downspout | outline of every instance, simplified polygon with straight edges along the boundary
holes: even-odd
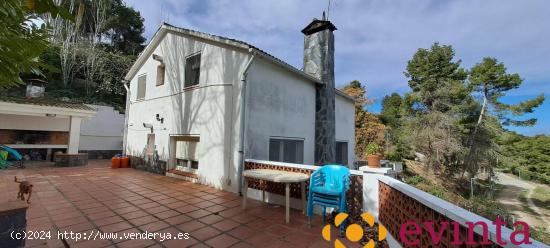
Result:
[[[252,55],[250,59],[249,59],[241,76],[241,80],[242,84],[241,89],[241,110],[242,108],[240,119],[240,129],[239,152],[239,163],[237,172],[238,180],[238,189],[239,195],[242,195],[242,174],[244,169],[245,155],[245,141],[246,137],[245,133],[246,133],[245,127],[246,117],[246,90],[248,71],[256,55],[255,51],[251,48],[249,48],[249,51]]]
[[[130,89],[128,85],[128,81],[126,80],[122,80],[124,88],[125,88],[127,94],[126,95],[125,115],[124,129],[123,142],[123,149],[122,154],[126,156],[127,155],[126,151],[127,145],[128,125],[129,112],[130,94]]]

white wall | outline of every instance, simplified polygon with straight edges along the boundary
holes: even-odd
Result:
[[[0,114],[0,129],[32,130],[53,131],[69,131],[69,126],[70,122],[68,117],[56,117],[34,116],[17,115],[5,114]]]
[[[335,101],[335,108],[336,112],[335,116],[336,122],[336,129],[335,133],[336,141],[343,141],[348,142],[348,166],[352,166],[355,161],[355,109],[354,104],[351,100],[337,94]]]
[[[159,62],[152,59],[152,53],[148,58],[130,82],[131,97],[128,112],[127,154],[139,156],[142,154],[147,142],[147,134],[151,131],[143,127],[143,122],[153,124],[154,128],[156,149],[161,160],[168,161],[170,157],[170,135],[200,135],[200,141],[198,145],[199,167],[197,172],[202,183],[232,191],[237,191],[237,174],[236,169],[238,164],[239,116],[240,110],[237,106],[240,100],[239,93],[241,85],[240,76],[250,55],[243,52],[238,51],[173,33],[168,33],[155,49],[153,53],[162,56],[166,65],[165,84],[160,86],[156,86],[156,73]],[[201,52],[201,71],[199,85],[190,89],[183,89],[185,57],[199,51]],[[136,100],[137,84],[138,76],[147,74],[146,92],[144,100]],[[163,124],[156,120],[156,114],[165,119]]]
[[[83,119],[80,130],[80,141],[79,150],[122,150],[122,144],[124,125],[124,115],[120,113],[112,107],[96,105],[88,105],[97,110],[97,114],[89,120]]]
[[[314,84],[282,68],[262,59],[256,59],[249,71],[247,88],[246,129],[246,158],[264,160],[269,160],[268,144],[270,136],[288,137],[304,139],[304,164],[314,164],[315,114],[315,97],[316,93]]]

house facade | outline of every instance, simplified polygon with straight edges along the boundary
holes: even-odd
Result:
[[[334,88],[334,74],[332,70],[332,82],[328,84],[318,74],[325,71],[322,64],[319,71],[310,73],[297,69],[257,48],[244,42],[163,24],[127,74],[127,104],[124,146],[125,153],[130,156],[133,167],[164,174],[171,171],[184,171],[202,183],[234,192],[239,191],[240,177],[245,159],[258,159],[303,164],[316,164],[335,163],[352,166],[354,160],[354,100]],[[316,156],[316,150],[323,151],[322,136],[319,127],[325,128],[329,127],[327,157]],[[328,51],[320,47],[324,43],[308,44],[308,34],[306,34],[305,47],[318,46],[317,52]],[[332,98],[319,98],[328,89],[332,91]],[[315,27],[321,32],[332,32],[331,28]],[[323,99],[333,111],[324,111]],[[326,119],[319,117],[320,112],[325,113]]]

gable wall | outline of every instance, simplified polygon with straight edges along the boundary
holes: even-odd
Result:
[[[235,183],[229,184],[229,180],[236,182],[230,177],[236,174],[236,168],[239,122],[239,110],[237,106],[241,84],[240,77],[250,56],[243,51],[237,51],[229,48],[169,32],[149,56],[132,79],[130,83],[131,94],[128,115],[127,153],[134,156],[143,157],[149,129],[144,128],[143,123],[153,124],[154,128],[156,150],[160,161],[168,162],[170,155],[170,135],[200,135],[200,142],[198,146],[199,154],[199,168],[198,173],[203,183],[220,188],[234,187]],[[201,73],[198,87],[183,89],[184,79],[185,57],[201,50]],[[162,56],[166,66],[165,83],[161,86],[156,86],[156,73],[159,62],[152,59],[152,53]],[[147,88],[144,100],[136,100],[138,76],[147,74]],[[156,120],[156,114],[165,119],[163,124]],[[162,173],[162,169],[154,172]]]

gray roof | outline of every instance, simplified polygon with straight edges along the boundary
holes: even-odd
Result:
[[[246,50],[270,61],[310,81],[319,84],[323,84],[320,80],[289,64],[282,60],[268,53],[261,49],[246,42],[239,40],[222,36],[210,34],[186,28],[177,27],[167,23],[163,23],[156,32],[151,40],[139,56],[128,72],[125,77],[126,81],[131,79],[148,56],[143,56],[152,53],[157,44],[161,41],[159,33],[167,31],[171,31],[181,33],[199,38],[221,43]],[[354,99],[341,91],[337,90],[338,94],[354,102]]]
[[[7,97],[0,99],[0,101],[5,102],[20,104],[36,105],[41,106],[51,107],[64,108],[76,110],[92,111],[96,111],[95,109],[89,106],[82,103],[74,103],[48,99],[40,99],[34,98],[30,99],[22,98]]]

